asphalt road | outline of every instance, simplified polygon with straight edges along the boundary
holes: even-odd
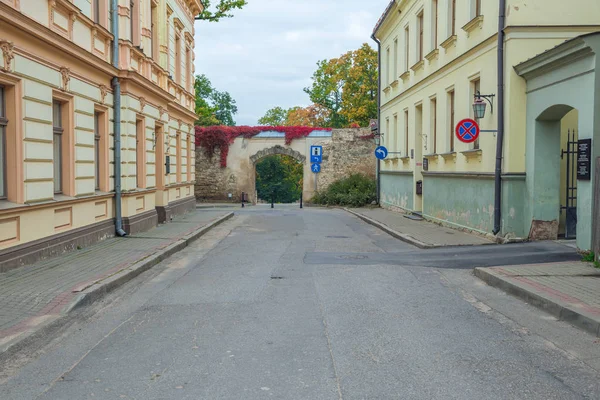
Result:
[[[48,342],[0,365],[0,399],[468,399],[600,399],[600,347],[595,338],[476,280],[468,268],[522,259],[547,261],[549,251],[553,258],[572,257],[572,250],[559,244],[488,246],[467,249],[419,250],[392,237],[340,210],[254,207],[238,212],[236,216],[170,259],[126,285],[104,301],[82,312]]]

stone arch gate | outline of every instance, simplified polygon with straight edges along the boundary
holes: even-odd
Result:
[[[289,145],[285,145],[285,133],[270,131],[261,133],[251,138],[236,138],[230,146],[227,158],[227,166],[223,168],[220,164],[220,153],[219,149],[210,160],[199,145],[196,150],[196,179],[195,194],[198,201],[217,201],[228,200],[231,193],[231,201],[240,201],[242,192],[249,194],[249,200],[256,203],[255,172],[255,164],[266,156],[277,154],[289,155],[304,165],[303,198],[308,201],[315,194],[315,177],[311,170],[309,154],[312,145],[323,145],[324,152],[322,171],[317,177],[317,189],[323,189],[333,181],[357,172],[373,176],[375,175],[374,141],[363,139],[371,133],[368,129],[340,129],[331,131],[314,131],[306,137],[293,140]]]

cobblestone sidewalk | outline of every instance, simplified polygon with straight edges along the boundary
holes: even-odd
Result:
[[[92,285],[162,250],[214,221],[229,214],[227,211],[196,210],[185,215],[174,218],[171,223],[162,225],[149,231],[122,238],[112,238],[86,248],[60,256],[47,259],[31,265],[25,266],[0,274],[0,347],[42,323],[59,315],[73,300],[81,292]]]
[[[397,236],[392,232],[397,232],[400,239],[423,248],[451,246],[492,244],[492,242],[480,236],[475,235],[444,227],[425,221],[417,221],[406,218],[404,214],[379,208],[372,209],[364,208],[359,209],[350,209],[349,211],[360,217],[366,217],[365,221],[371,223],[381,228],[387,228],[391,229],[390,235]]]
[[[557,263],[485,268],[476,268],[474,274],[490,285],[497,287],[521,298],[535,306],[543,309],[558,318],[569,322],[596,335],[600,336],[600,269],[594,268],[592,264],[580,262],[563,262]]]

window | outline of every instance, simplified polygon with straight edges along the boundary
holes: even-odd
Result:
[[[187,181],[191,183],[192,177],[191,179],[192,164],[191,166],[192,160],[192,151],[191,134],[187,134],[187,138],[186,147],[187,145],[186,152],[187,150],[186,165]]]
[[[96,24],[99,24],[100,22],[100,1],[102,0],[92,0],[93,4],[93,19]]]
[[[176,34],[175,43],[175,79],[176,83],[180,84],[181,82],[181,41],[180,36]]]
[[[0,199],[5,199],[7,196],[7,160],[6,147],[7,141],[6,134],[8,122],[6,118],[6,105],[4,87],[0,85]]]
[[[437,154],[437,98],[436,100],[435,98],[431,100],[430,108],[431,118],[431,126],[432,154]]]
[[[390,123],[389,118],[386,118],[386,129],[385,134],[389,136],[390,136]],[[391,144],[391,136],[390,138],[388,144],[389,147]]]
[[[450,12],[451,24],[451,36],[457,35],[456,34],[456,0],[451,0],[451,8]]]
[[[54,193],[62,193],[63,189],[62,184],[62,158],[63,152],[62,139],[64,131],[62,117],[62,112],[63,104],[55,100],[53,102],[53,171]]]
[[[157,61],[159,57],[159,53],[158,48],[159,44],[158,33],[159,35],[157,12],[157,6],[152,1],[151,6],[151,57]]]
[[[145,123],[143,118],[137,118],[136,121],[136,184],[137,188],[145,188],[146,186],[145,164],[146,160],[146,152]]]
[[[391,72],[390,69],[390,50],[388,47],[386,50],[386,73],[385,71],[386,77],[386,87],[390,85],[391,82],[390,77]]]
[[[182,175],[181,171],[182,167],[182,156],[181,137],[181,133],[178,132],[176,135],[176,179],[177,184],[182,182]]]
[[[476,79],[471,82],[471,90],[472,94],[469,99],[474,99],[475,95],[480,92],[480,79]],[[478,137],[474,143],[474,149],[479,149],[479,139]],[[472,109],[472,106],[471,109],[471,113],[474,113]]]
[[[95,190],[100,190],[100,138],[101,140],[100,131],[100,122],[99,124],[100,117],[100,113],[96,112],[94,114],[94,152],[95,186]]]
[[[404,112],[405,132],[404,131],[405,147],[405,156],[409,158],[409,112],[407,108]]]
[[[450,135],[449,140],[449,152],[454,152],[455,148],[454,144],[455,130],[455,93],[452,89],[452,91],[448,92],[449,106],[449,131]]]
[[[140,46],[140,35],[141,31],[140,26],[140,10],[138,6],[140,0],[132,0],[130,3],[130,39],[134,46]]]
[[[398,77],[398,38],[394,38],[394,45],[393,56],[394,60],[393,65],[394,63],[393,72],[393,80],[395,81]]]
[[[423,12],[422,12],[417,16],[418,28],[419,35],[418,38],[418,61],[422,61],[424,56],[423,51],[424,28],[423,23],[424,19]]]
[[[186,66],[185,73],[185,80],[186,86],[190,91],[192,90],[191,81],[191,61],[192,63],[191,56],[191,52],[189,47],[186,47],[186,61],[185,68]]]
[[[410,56],[410,34],[408,25],[405,29],[405,71],[409,71],[408,70],[410,66],[409,60]]]
[[[438,0],[432,0],[432,49],[436,49],[438,45],[438,14],[439,16],[438,9]]]
[[[481,10],[481,0],[475,0],[475,17],[478,17],[482,15]]]

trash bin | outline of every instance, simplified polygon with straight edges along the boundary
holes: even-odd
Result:
[[[417,195],[422,195],[423,187],[423,182],[424,181],[420,180],[416,182],[416,191]]]

